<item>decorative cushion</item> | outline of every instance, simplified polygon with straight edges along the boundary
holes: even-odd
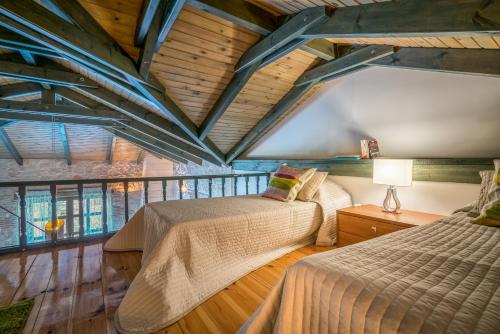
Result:
[[[315,172],[313,176],[311,177],[309,181],[306,182],[300,191],[297,196],[297,199],[306,202],[311,201],[314,196],[328,175],[328,172]]]
[[[287,202],[295,200],[298,193],[306,182],[313,176],[316,170],[315,168],[311,169],[296,169],[283,164],[271,177],[268,187],[261,196]]]
[[[482,181],[479,195],[478,199],[473,207],[471,211],[475,212],[475,213],[479,214],[484,206],[488,201],[488,196],[491,186],[492,186],[495,175],[495,171],[493,170],[487,170],[485,171],[480,171],[479,173]]]
[[[477,224],[491,226],[495,226],[500,227],[500,160],[495,160],[495,172],[493,181],[490,187],[490,190],[488,194],[488,201],[481,210],[481,215],[472,222]]]

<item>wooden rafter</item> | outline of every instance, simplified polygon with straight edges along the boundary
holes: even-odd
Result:
[[[0,98],[14,98],[32,95],[41,92],[41,87],[39,84],[31,82],[19,82],[21,83],[16,83],[5,85],[0,86]]]
[[[249,144],[278,120],[280,116],[284,114],[288,110],[304,96],[318,81],[315,81],[302,86],[295,86],[251,129],[228,153],[226,157],[226,163],[230,163],[237,157],[247,148]]]
[[[135,46],[142,46],[147,35],[149,31],[155,15],[157,13],[157,9],[160,3],[160,0],[145,0],[143,3],[136,30],[135,39]]]
[[[31,40],[18,35],[11,32],[3,28],[0,28],[0,47],[11,50],[21,52],[27,52],[33,55],[40,55],[55,58],[60,58],[61,56],[49,48],[40,45],[36,43]]]
[[[130,118],[115,111],[107,109],[90,109],[77,106],[60,105],[56,105],[52,102],[46,103],[23,102],[6,100],[0,100],[0,110],[22,113],[31,113],[36,112],[51,115],[74,117],[97,118],[111,120],[119,120],[126,121]]]
[[[316,67],[304,73],[295,83],[296,86],[305,85],[315,81],[316,82],[333,75],[361,66],[377,59],[379,59],[394,53],[394,46],[376,45],[366,46],[343,57],[338,58],[327,63]]]
[[[311,7],[300,12],[291,18],[284,24],[271,33],[245,52],[236,66],[236,71],[240,71],[271,54],[275,51],[285,46],[295,39],[300,37],[304,31],[320,23],[328,17],[325,7]]]
[[[124,121],[120,121],[117,125],[131,129],[145,135],[149,136],[151,140],[158,140],[174,148],[187,153],[192,156],[218,164],[218,162],[214,160],[212,156],[198,147],[193,146],[182,140],[178,139],[152,127],[131,118],[128,118]],[[103,109],[105,106],[98,102],[76,92],[68,89],[57,89],[56,93],[73,102],[84,107],[92,109]],[[130,111],[124,103],[121,107]],[[178,155],[182,156],[184,154],[179,152]],[[164,120],[161,116],[160,119]],[[149,113],[143,114],[148,115]]]
[[[496,49],[489,50],[487,49],[450,49],[428,48],[402,48],[391,55],[368,63],[368,65],[416,69],[443,72],[467,74],[486,76],[500,77],[500,50]]]
[[[42,69],[36,66],[35,66],[0,60],[0,75],[2,76],[42,83],[67,86],[83,86],[97,88],[96,85],[88,83],[87,78],[73,72],[48,69]]]
[[[470,0],[400,0],[339,8],[335,10],[332,16],[323,23],[310,28],[301,36],[307,38],[354,38],[381,37],[388,36],[392,37],[461,36],[470,36],[480,34],[500,33],[500,3],[496,1]]]
[[[66,123],[84,125],[88,125],[104,127],[111,127],[116,125],[113,121],[100,119],[90,119],[78,117],[67,117],[55,116],[44,114],[32,113],[26,114],[24,113],[12,112],[0,110],[0,119],[8,120],[13,121],[22,121],[43,122],[47,122]]]
[[[188,4],[199,9],[203,10],[232,22],[249,30],[265,36],[274,31],[279,27],[278,18],[266,11],[244,0],[233,0],[229,1],[211,0],[188,0]],[[330,60],[335,58],[335,54],[333,48],[333,43],[326,40],[318,40],[314,41],[310,41],[300,48],[325,60]]]
[[[21,156],[13,143],[6,132],[4,128],[0,128],[0,142],[1,140],[11,155],[12,157],[16,161],[18,165],[22,166],[23,164],[23,159]]]
[[[174,155],[169,152],[154,146],[149,143],[138,140],[135,138],[124,133],[123,133],[116,129],[108,128],[107,130],[116,136],[126,140],[130,142],[143,149],[161,156],[171,160],[174,160],[181,163],[187,164],[188,162],[187,160]]]
[[[114,81],[118,86],[126,91],[130,91],[129,83],[142,94],[144,98],[151,102],[172,120],[196,142],[220,161],[225,161],[222,153],[208,138],[201,141],[198,137],[198,128],[170,98],[163,91],[163,87],[151,76],[150,83],[146,83],[140,76],[131,60],[122,54],[118,53],[107,45],[95,40],[92,36],[85,32],[73,27],[41,7],[27,0],[20,0],[13,3],[3,0],[0,3],[0,25],[21,34],[25,37],[33,39],[82,64],[107,75],[122,80],[124,79],[116,76],[116,72],[120,73],[128,81],[127,85]],[[161,87],[159,92],[154,86]]]
[[[157,39],[154,50],[157,51],[165,41],[171,28],[177,17],[180,13],[184,5],[186,0],[169,0],[166,5],[166,7],[162,16],[163,16]]]

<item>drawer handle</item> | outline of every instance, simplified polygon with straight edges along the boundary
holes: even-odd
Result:
[[[374,234],[375,235],[377,231],[377,230],[376,226],[371,226],[371,230],[372,234]]]

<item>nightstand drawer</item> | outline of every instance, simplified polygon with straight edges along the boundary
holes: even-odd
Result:
[[[337,246],[341,247],[361,242],[367,240],[367,239],[346,232],[340,231],[339,232],[337,236]]]
[[[404,227],[398,226],[393,224],[380,222],[364,218],[357,217],[341,214],[339,216],[339,229],[340,233],[343,232],[360,237],[364,239],[368,239],[380,236],[389,233],[404,229]]]

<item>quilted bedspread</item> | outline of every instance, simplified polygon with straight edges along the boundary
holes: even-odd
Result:
[[[315,239],[321,244],[335,242],[335,219],[336,209],[351,205],[350,196],[333,183],[325,182],[315,198],[315,202],[281,202],[257,196],[248,196],[160,202],[146,205],[105,245],[105,250],[112,251],[143,249],[142,267],[130,286],[115,315],[115,325],[121,333],[137,333],[152,332],[165,327],[182,317],[202,302],[249,272],[303,245],[313,243]]]
[[[238,333],[446,333],[500,333],[500,228],[472,224],[467,212],[458,212],[451,216],[428,225],[407,229],[365,242],[305,258],[288,268],[284,276],[265,301]]]

